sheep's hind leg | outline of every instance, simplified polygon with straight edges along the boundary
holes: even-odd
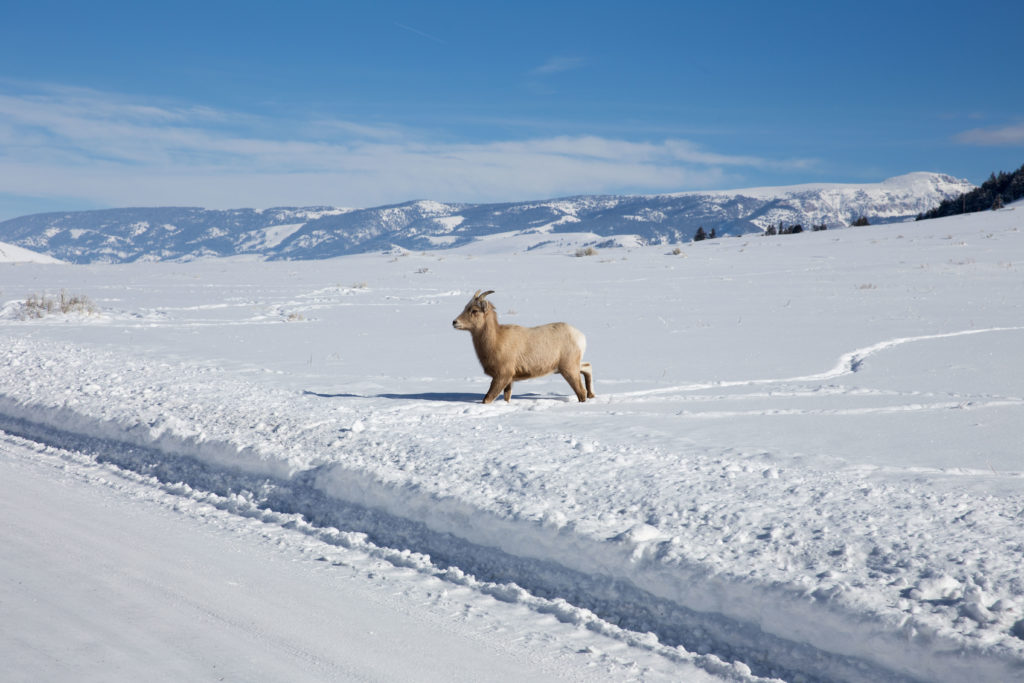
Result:
[[[561,370],[560,373],[572,388],[580,402],[585,402],[587,397],[580,374],[580,369],[575,371]]]
[[[596,396],[593,392],[593,377],[592,366],[588,361],[581,364],[580,370],[585,382],[586,390],[588,398],[593,398]]]

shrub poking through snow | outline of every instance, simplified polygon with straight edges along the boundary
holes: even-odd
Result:
[[[57,299],[45,294],[32,294],[27,297],[23,305],[20,317],[24,319],[37,319],[57,313],[64,315],[74,313],[89,315],[97,314],[98,310],[88,297],[83,295],[73,295],[62,289]]]

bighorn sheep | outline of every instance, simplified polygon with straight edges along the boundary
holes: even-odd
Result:
[[[484,299],[494,290],[481,293],[478,289],[462,312],[452,323],[455,329],[470,331],[476,353],[485,373],[493,379],[482,403],[491,403],[503,390],[505,402],[510,401],[513,381],[539,377],[558,372],[565,378],[581,402],[594,397],[592,368],[590,362],[581,362],[586,346],[585,336],[577,329],[562,321],[529,328],[516,325],[499,324],[494,305]],[[581,377],[585,378],[585,389]]]

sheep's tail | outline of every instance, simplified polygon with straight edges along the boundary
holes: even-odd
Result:
[[[585,353],[587,344],[585,335],[579,330],[573,327],[571,333],[574,343],[579,347],[581,359]]]

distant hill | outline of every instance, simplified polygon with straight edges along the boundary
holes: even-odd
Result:
[[[0,222],[0,240],[75,263],[188,260],[205,257],[247,256],[277,260],[319,259],[398,247],[416,251],[467,245],[490,235],[513,234],[522,249],[542,244],[563,233],[589,233],[594,242],[652,244],[688,242],[700,227],[719,236],[758,233],[778,223],[845,227],[864,216],[873,224],[907,220],[975,187],[970,183],[942,174],[914,173],[871,184],[822,184],[674,194],[581,196],[540,201],[491,204],[464,204],[418,201],[365,209],[342,209],[327,207],[215,210],[176,207],[116,209],[32,215]]]

